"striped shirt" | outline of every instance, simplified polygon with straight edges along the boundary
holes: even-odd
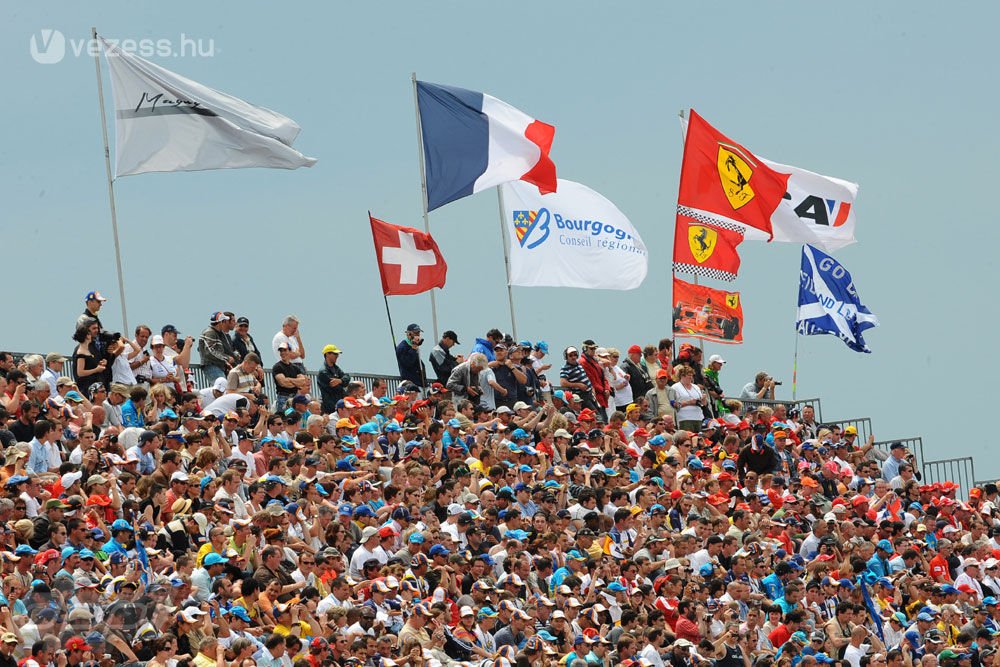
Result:
[[[593,389],[591,383],[583,367],[578,364],[565,364],[560,371],[560,378],[565,381],[584,384],[589,390]]]

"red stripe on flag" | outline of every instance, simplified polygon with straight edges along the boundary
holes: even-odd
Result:
[[[554,136],[555,127],[535,119],[525,130],[525,137],[539,147],[540,153],[539,160],[530,170],[520,177],[521,180],[537,185],[541,194],[555,192],[557,188],[557,179],[555,166],[549,155]]]
[[[842,202],[839,209],[837,217],[833,225],[835,228],[841,226],[846,222],[850,212],[851,204],[847,202]]]

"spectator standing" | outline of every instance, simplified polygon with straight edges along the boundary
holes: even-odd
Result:
[[[328,344],[322,350],[324,361],[323,368],[319,371],[317,380],[321,396],[321,406],[324,413],[329,414],[335,412],[337,408],[337,403],[345,397],[348,384],[351,382],[351,376],[343,371],[337,363],[342,352],[335,344]]]
[[[305,371],[304,361],[306,354],[300,331],[300,323],[298,317],[294,315],[289,315],[283,320],[281,329],[275,335],[272,340],[272,350],[276,358],[280,356],[278,351],[280,346],[283,342],[287,346],[290,352],[289,361],[299,366],[301,370]]]
[[[231,340],[228,334],[232,327],[232,320],[223,312],[217,311],[210,317],[210,324],[200,335],[198,348],[204,375],[207,381],[211,383],[220,378],[225,378],[228,372],[236,363],[236,359]]]
[[[420,357],[419,349],[423,342],[421,327],[417,323],[412,323],[407,326],[404,339],[400,341],[396,348],[396,357],[399,374],[403,381],[409,381],[422,389],[426,383],[425,366]]]
[[[438,382],[442,384],[446,384],[452,372],[456,366],[464,360],[461,356],[455,357],[451,352],[451,348],[460,344],[456,333],[452,330],[448,330],[443,333],[440,341],[432,350],[430,357],[431,364]]]

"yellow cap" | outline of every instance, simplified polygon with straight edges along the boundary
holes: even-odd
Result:
[[[337,346],[332,344],[327,344],[322,350],[322,354],[325,355],[329,353],[341,354],[341,350]]]

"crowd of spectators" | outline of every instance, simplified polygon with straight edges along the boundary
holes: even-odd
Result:
[[[791,409],[773,399],[778,383],[766,371],[726,392],[725,358],[667,340],[619,349],[590,340],[552,352],[545,341],[516,340],[494,328],[465,348],[453,330],[425,348],[421,326],[411,323],[395,351],[401,382],[364,384],[340,368],[342,349],[331,343],[308,355],[295,316],[288,316],[263,348],[250,333],[250,319],[216,311],[198,336],[183,336],[172,323],[115,333],[103,325],[101,293],[90,292],[75,326],[72,355],[0,353],[0,434],[5,456],[0,474],[0,666],[299,667],[605,666],[626,667],[993,667],[1000,633],[1000,537],[995,484],[960,491],[954,483],[922,484],[911,453],[899,442],[884,450],[852,429],[818,423],[811,407]]]

